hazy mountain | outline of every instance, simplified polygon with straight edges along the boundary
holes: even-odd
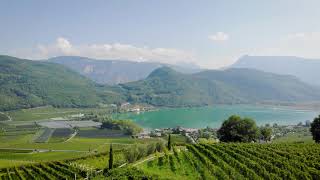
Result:
[[[241,103],[272,102],[287,102],[310,101],[320,100],[320,92],[317,88],[302,82],[293,76],[273,74],[250,69],[230,69],[222,71],[214,70],[205,71],[194,74],[183,74],[175,71],[167,67],[163,67],[155,70],[144,80],[119,85],[129,92],[129,100],[136,102],[146,102],[154,105],[167,106],[198,106],[219,103]]]
[[[66,107],[83,107],[94,106],[101,102],[103,102],[107,99],[112,101],[117,94],[105,92],[103,87],[98,85],[89,79],[61,65],[53,63],[27,60],[20,59],[8,56],[0,56],[0,109],[5,110],[23,108],[27,108],[45,105],[51,105],[59,107],[61,106]]]
[[[320,70],[320,60],[300,58],[299,57],[281,56],[242,56],[236,63],[231,66],[233,68],[252,68],[264,71],[269,72],[280,74],[284,74],[293,75],[297,77],[303,81],[315,85],[320,86],[320,80],[319,82],[320,73],[319,68]]]
[[[161,63],[145,62],[137,62],[121,60],[99,60],[82,57],[72,56],[62,56],[58,57],[52,58],[48,61],[61,64],[74,70],[98,83],[103,84],[114,84],[123,83],[140,80],[145,78],[154,70],[165,65]],[[190,67],[190,64],[181,64],[181,66],[167,65],[180,72],[187,73],[191,73],[198,72],[201,70],[196,66]]]
[[[35,61],[20,59],[8,56],[0,56],[0,110],[6,110],[35,107],[45,105],[52,105],[58,107],[91,107],[96,106],[101,103],[115,103],[128,101],[131,102],[147,103],[160,106],[198,106],[221,103],[221,104],[232,103],[252,103],[268,101],[273,102],[285,102],[320,101],[320,90],[299,80],[293,76],[285,75],[279,75],[251,69],[228,69],[223,71],[215,70],[210,70],[192,74],[186,74],[178,72],[168,67],[157,68],[149,74],[146,79],[112,86],[100,85],[72,70],[59,64],[41,61]]]

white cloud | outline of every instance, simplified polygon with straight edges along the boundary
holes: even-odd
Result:
[[[222,42],[220,41],[225,41],[229,40],[229,35],[227,33],[223,32],[218,32],[212,35],[209,35],[208,38],[213,41],[218,41]]]
[[[33,59],[43,59],[51,57],[64,55],[77,56],[81,56],[99,59],[117,59],[139,61],[154,61],[173,64],[176,64],[180,62],[195,62],[195,55],[191,52],[170,48],[160,48],[138,47],[133,45],[127,44],[115,43],[107,44],[87,44],[77,45],[73,44],[67,39],[63,37],[58,37],[55,43],[46,45],[40,44],[34,49],[28,51],[31,53],[16,53],[16,55],[26,57]]]
[[[320,58],[320,53],[319,49],[320,45],[320,32],[297,32],[299,33],[294,33],[286,35],[275,42],[267,48],[263,48],[256,51],[255,54],[260,55],[273,55],[273,56],[277,55],[296,56],[308,58]]]

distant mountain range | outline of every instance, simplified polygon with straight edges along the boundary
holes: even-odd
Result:
[[[123,83],[140,80],[145,78],[154,70],[160,67],[169,66],[176,70],[180,72],[187,73],[191,73],[200,72],[201,70],[199,67],[195,66],[192,67],[171,65],[167,64],[151,62],[137,62],[125,60],[98,60],[89,58],[73,56],[61,56],[47,60],[50,62],[58,63],[70,68],[75,71],[91,79],[100,84],[114,84]]]
[[[244,56],[239,59],[236,63],[231,66],[231,68],[250,68],[279,74],[283,74],[292,75],[297,77],[303,81],[313,85],[316,85],[320,87],[320,83],[319,79],[320,75],[320,60],[295,57],[285,56]]]
[[[145,80],[118,85],[127,91],[129,96],[129,100],[135,102],[143,102],[159,106],[199,106],[217,104],[250,103],[265,102],[287,102],[310,101],[320,100],[320,93],[319,88],[314,87],[303,82],[293,76],[273,74],[251,69],[229,69],[221,71],[219,70],[210,70],[192,74],[184,74],[177,72],[172,69],[167,67],[155,69]]]
[[[104,104],[129,102],[136,103],[146,103],[158,106],[168,106],[172,107],[191,106],[200,106],[216,104],[250,103],[271,102],[295,102],[320,101],[320,89],[311,85],[305,83],[293,76],[285,75],[280,75],[249,69],[208,70],[192,74],[187,74],[179,72],[169,67],[161,67],[154,70],[144,79],[142,80],[110,86],[111,85],[102,85],[95,82],[73,70],[62,65],[46,61],[33,61],[7,56],[0,56],[0,110],[6,110],[35,107],[46,105],[52,105],[56,107],[93,107]]]

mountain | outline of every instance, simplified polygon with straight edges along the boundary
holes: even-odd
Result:
[[[82,57],[72,56],[61,56],[59,57],[52,58],[47,61],[56,63],[61,64],[72,69],[77,72],[93,80],[98,83],[103,84],[114,84],[123,83],[140,80],[145,78],[154,70],[165,65],[161,63],[145,62],[137,62],[121,60],[99,60]],[[167,65],[180,72],[186,73],[190,73],[199,72],[201,69],[196,66],[191,67],[187,64],[179,66],[171,65]]]
[[[58,107],[86,107],[95,106],[99,103],[109,100],[111,101],[118,97],[117,93],[105,91],[105,87],[98,85],[89,79],[61,65],[53,63],[20,59],[8,56],[0,56],[0,109],[5,110],[35,107],[45,105],[52,105]]]
[[[94,107],[100,104],[121,103],[127,101],[134,103],[147,103],[152,105],[173,107],[190,106],[200,106],[216,104],[250,103],[271,102],[301,102],[320,101],[320,92],[319,88],[312,86],[301,81],[296,77],[288,75],[279,75],[260,71],[252,69],[243,69],[239,68],[223,70],[209,70],[191,74],[184,74],[166,66],[155,69],[143,80],[115,85],[101,85],[78,73],[62,65],[45,61],[36,61],[28,60],[7,56],[0,56],[0,110],[8,110],[41,106],[46,105],[51,105],[57,107]]]
[[[210,70],[192,74],[183,74],[166,67],[162,67],[155,70],[144,80],[118,85],[127,92],[130,101],[147,103],[159,106],[199,106],[213,104],[246,103],[269,102],[294,102],[315,101],[320,100],[320,93],[319,89],[307,84],[292,76],[269,73],[251,69],[229,69],[221,71],[219,70]]]
[[[316,85],[320,87],[320,82],[317,77],[320,77],[320,60],[300,58],[299,57],[281,56],[242,56],[236,63],[231,66],[231,68],[251,68],[264,71],[266,72],[270,72],[278,74],[283,74],[292,75],[297,77],[303,81],[313,85]]]

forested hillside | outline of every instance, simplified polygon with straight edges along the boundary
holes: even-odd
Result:
[[[144,80],[119,85],[124,89],[127,90],[130,101],[137,102],[144,102],[161,106],[199,106],[217,103],[225,104],[234,103],[245,103],[270,102],[294,102],[315,101],[320,100],[320,93],[319,89],[304,83],[292,76],[279,75],[248,69],[231,69],[223,71],[214,70],[210,70],[190,75],[179,73],[167,67],[163,67],[154,71]]]
[[[45,62],[25,60],[7,56],[0,56],[0,109],[4,110],[35,107],[45,105],[52,105],[58,107],[62,106],[65,107],[83,107],[94,106],[103,101],[108,100],[112,100],[117,94],[105,92],[103,87],[100,87],[90,80],[69,69],[57,64]]]
[[[292,76],[273,74],[250,69],[230,69],[222,71],[214,70],[210,70],[192,74],[184,74],[176,71],[168,67],[162,67],[155,70],[145,79],[138,81],[112,86],[104,85],[100,85],[70,69],[58,64],[41,61],[37,61],[25,60],[7,56],[0,56],[0,109],[5,110],[36,107],[46,105],[52,105],[56,107],[87,107],[96,106],[101,103],[107,104],[114,103],[119,103],[127,101],[133,103],[147,103],[152,105],[177,107],[182,106],[200,106],[216,104],[252,103],[269,102],[295,102],[316,101],[320,101],[320,90],[299,80]]]

